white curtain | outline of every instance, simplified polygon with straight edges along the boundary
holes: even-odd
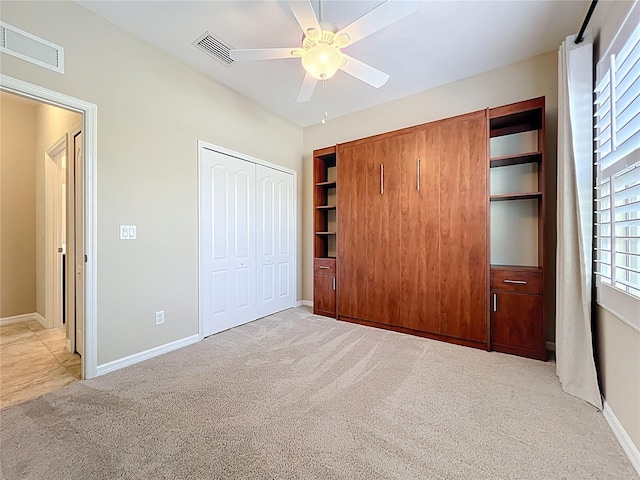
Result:
[[[588,402],[601,409],[601,398],[597,380],[592,340],[591,321],[593,193],[593,141],[592,137],[593,47],[591,38],[587,35],[584,41],[578,45],[574,44],[575,36],[567,37],[560,48],[558,69],[559,85],[558,110],[558,189],[557,193],[556,346],[557,373],[564,391]]]

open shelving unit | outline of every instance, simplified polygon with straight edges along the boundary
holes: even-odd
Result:
[[[545,101],[542,97],[501,107],[489,109],[491,192],[489,198],[491,205],[492,226],[490,234],[491,248],[491,270],[490,274],[491,306],[490,346],[493,350],[546,360],[546,331],[544,309],[544,272],[545,174]]]
[[[336,220],[337,210],[336,204],[337,180],[337,159],[335,146],[314,151],[314,291],[314,313],[332,317],[336,317],[336,272],[337,224]]]

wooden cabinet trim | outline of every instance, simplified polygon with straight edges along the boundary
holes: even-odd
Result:
[[[455,116],[408,127],[367,137],[362,138],[338,144],[337,149],[338,155],[342,148],[385,139],[391,137],[413,133],[434,126],[445,126],[452,123],[473,120],[481,118],[485,118],[487,114],[487,110],[485,109]]]

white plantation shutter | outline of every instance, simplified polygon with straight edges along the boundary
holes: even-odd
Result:
[[[596,194],[596,246],[595,257],[600,283],[609,285],[640,299],[640,25],[636,25],[627,35],[616,40],[617,51],[600,61],[598,80],[594,93],[597,179]]]

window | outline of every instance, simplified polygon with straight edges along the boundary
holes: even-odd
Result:
[[[626,21],[610,48],[609,54],[597,64],[597,85],[595,89],[596,179],[596,247],[595,256],[598,279],[598,300],[605,303],[611,292],[600,292],[610,286],[640,300],[640,25],[634,21]],[[633,308],[639,308],[637,302],[629,311],[633,317]]]

